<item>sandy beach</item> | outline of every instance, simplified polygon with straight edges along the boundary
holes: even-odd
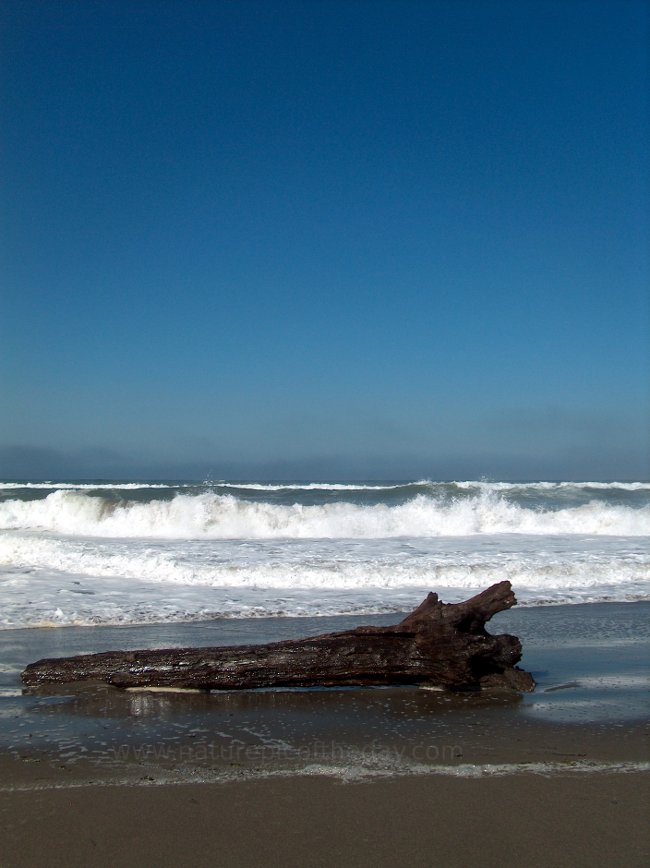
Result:
[[[225,643],[254,631],[264,640],[322,628],[323,619],[271,619],[259,622],[213,622],[153,627],[1,631],[0,644],[3,665],[0,726],[2,867],[42,865],[396,865],[510,865],[644,865],[649,857],[650,757],[648,750],[648,603],[525,608],[500,615],[491,628],[513,630],[526,638],[523,664],[533,672],[538,688],[527,696],[458,695],[410,687],[384,689],[235,691],[189,694],[130,692],[97,685],[22,693],[19,668],[39,653],[68,653],[111,646],[161,645],[173,634],[179,642],[199,644],[219,636]],[[356,621],[339,619],[333,627]]]

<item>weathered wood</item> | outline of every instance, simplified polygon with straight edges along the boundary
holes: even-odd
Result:
[[[395,626],[361,627],[353,630],[261,645],[106,652],[64,658],[44,659],[27,666],[22,675],[23,682],[29,686],[85,680],[101,681],[120,687],[161,687],[215,689],[244,689],[270,687],[377,685],[423,683],[457,690],[502,688],[526,692],[535,688],[532,676],[514,665],[522,658],[519,638],[506,634],[494,636],[486,632],[485,623],[495,614],[517,604],[510,583],[504,580],[461,604],[443,604],[435,593],[430,593],[420,606]]]

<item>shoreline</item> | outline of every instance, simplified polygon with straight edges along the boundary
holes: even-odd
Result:
[[[0,813],[3,829],[2,868],[53,866],[209,865],[330,866],[465,865],[496,866],[518,862],[534,866],[646,865],[650,854],[647,818],[650,807],[649,695],[650,602],[515,609],[494,617],[489,631],[517,633],[525,646],[521,665],[536,676],[537,691],[524,695],[451,694],[414,687],[316,690],[227,691],[198,694],[123,691],[103,685],[65,687],[53,692],[21,693],[20,667],[43,652],[78,653],[119,638],[132,647],[168,644],[233,644],[233,639],[264,641],[292,634],[324,632],[334,626],[331,619],[275,619],[162,625],[156,628],[67,628],[45,631],[0,631]],[[336,629],[360,620],[339,618]]]
[[[0,748],[0,792],[85,787],[89,782],[114,786],[140,786],[248,782],[270,779],[323,777],[346,783],[412,778],[485,779],[525,775],[582,777],[608,773],[633,774],[650,772],[650,719],[572,722],[547,720],[526,714],[515,708],[512,699],[447,697],[415,689],[330,691],[318,694],[268,693],[218,697],[216,709],[210,697],[140,693],[130,694],[97,685],[71,697],[63,696],[45,714],[54,736],[47,742],[27,732],[22,740]],[[59,709],[71,703],[65,710],[64,729],[57,729]],[[69,713],[79,716],[77,730],[66,725]]]
[[[0,631],[0,750],[58,752],[81,758],[123,748],[129,751],[148,745],[165,745],[172,753],[184,746],[198,756],[197,745],[205,745],[203,764],[209,759],[208,747],[226,757],[239,749],[251,752],[245,762],[255,761],[254,750],[287,764],[302,751],[315,763],[314,744],[342,745],[350,754],[375,742],[398,757],[415,746],[441,750],[455,744],[475,745],[478,722],[502,752],[502,762],[519,761],[506,746],[508,728],[517,725],[525,731],[547,724],[560,726],[589,725],[595,733],[612,726],[639,725],[650,718],[650,602],[594,604],[513,610],[498,614],[489,624],[490,633],[511,632],[520,637],[523,647],[522,667],[532,673],[538,685],[531,694],[454,694],[412,687],[227,691],[193,694],[119,690],[102,685],[63,685],[53,689],[23,690],[19,672],[34,659],[115,648],[228,645],[272,641],[356,626],[367,619],[356,617],[222,621],[143,628],[62,628],[58,630]],[[409,757],[412,764],[439,759],[435,753]],[[396,615],[374,619],[378,624],[396,622]]]

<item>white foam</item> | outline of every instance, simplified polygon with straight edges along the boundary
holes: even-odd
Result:
[[[463,490],[482,489],[488,491],[539,491],[548,492],[572,490],[618,491],[650,491],[650,482],[592,482],[588,481],[574,482],[551,482],[547,481],[531,482],[498,482],[482,481],[457,481],[451,484]]]
[[[537,537],[478,538],[472,547],[469,539],[398,540],[293,540],[289,542],[224,540],[166,541],[54,537],[23,532],[0,533],[0,589],[3,601],[0,626],[48,626],[163,622],[215,617],[301,616],[395,612],[414,608],[429,590],[436,590],[447,603],[461,600],[498,581],[510,579],[521,605],[645,599],[650,598],[650,557],[639,541],[604,538],[567,538],[549,546]]]
[[[565,560],[554,550],[514,550],[490,556],[484,551],[422,550],[413,556],[397,547],[369,546],[362,551],[354,544],[316,548],[310,556],[309,545],[301,545],[279,555],[265,547],[252,547],[242,553],[236,544],[221,550],[216,558],[205,546],[169,547],[127,543],[97,546],[90,542],[9,534],[0,535],[0,563],[16,570],[27,569],[54,570],[77,576],[131,578],[171,584],[225,588],[322,589],[354,590],[367,588],[386,589],[436,587],[470,589],[507,579],[522,592],[566,593],[603,587],[628,586],[650,580],[650,559],[637,552],[616,555],[588,546],[582,554],[574,552]],[[12,587],[19,591],[30,584],[29,577],[17,572],[6,576],[2,583],[7,594]],[[75,593],[88,593],[87,584]]]
[[[493,492],[447,501],[421,494],[400,505],[360,505],[344,502],[315,505],[282,505],[241,500],[231,495],[221,495],[210,492],[199,494],[177,494],[170,500],[154,500],[147,502],[120,502],[76,491],[58,490],[41,499],[28,501],[10,500],[0,503],[0,529],[46,530],[64,534],[119,538],[209,538],[213,539],[308,538],[367,538],[461,536],[488,534],[562,535],[567,534],[644,536],[650,533],[650,506],[636,508],[593,501],[586,504],[553,510],[531,509],[508,501]]]
[[[138,769],[137,777],[113,777],[109,772],[103,781],[98,769],[91,780],[56,780],[0,785],[0,792],[11,793],[94,788],[100,785],[104,787],[151,787],[185,785],[189,783],[233,783],[264,779],[289,779],[301,777],[319,777],[332,778],[343,783],[360,783],[364,781],[419,776],[435,776],[475,779],[528,775],[548,777],[583,775],[609,775],[648,774],[650,763],[642,761],[596,762],[580,760],[568,762],[436,765],[414,764],[393,765],[385,768],[348,764],[344,765],[312,764],[292,769],[266,769],[262,768],[230,770],[215,768],[190,767],[176,770],[162,769],[152,766],[149,770],[155,774],[142,775],[142,768]]]

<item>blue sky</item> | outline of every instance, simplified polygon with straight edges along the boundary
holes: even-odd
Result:
[[[430,1],[336,0],[37,2],[5,0],[0,15],[0,54],[2,58],[0,364],[0,477],[224,476],[398,478],[648,478],[649,350],[648,3],[631,0]]]

